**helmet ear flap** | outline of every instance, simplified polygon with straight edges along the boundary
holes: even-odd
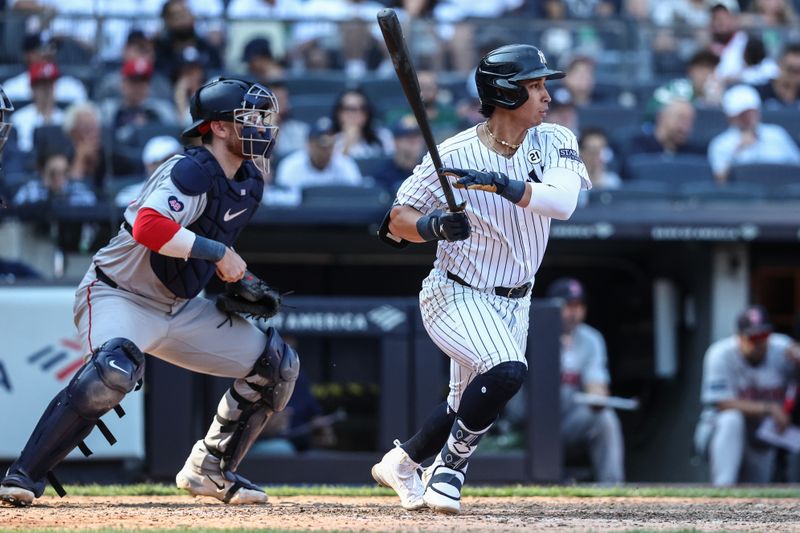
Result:
[[[498,98],[495,103],[501,107],[508,109],[516,109],[522,105],[528,98],[528,92],[522,87],[513,82],[503,78],[499,78],[493,81],[495,86],[498,90],[498,94],[502,98]]]

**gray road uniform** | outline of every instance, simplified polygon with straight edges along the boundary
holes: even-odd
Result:
[[[607,354],[605,342],[600,332],[584,323],[577,325],[573,331],[570,345],[562,347],[560,360],[561,364],[561,385],[560,390],[561,412],[561,436],[569,455],[588,448],[597,481],[604,483],[618,483],[624,481],[624,444],[619,420],[613,409],[607,408],[597,410],[584,404],[576,403],[574,399],[577,392],[583,392],[585,385],[589,383],[608,385]]]
[[[216,270],[215,262],[190,256],[192,245],[175,245],[166,256],[167,248],[181,238],[213,240],[231,248],[259,205],[263,192],[263,176],[250,159],[243,162],[234,177],[229,180],[212,154],[204,147],[194,147],[164,163],[147,180],[140,194],[124,213],[125,222],[107,246],[98,251],[75,296],[74,319],[88,361],[46,410],[18,460],[13,464],[0,487],[0,498],[14,505],[28,505],[44,491],[45,477],[58,486],[50,471],[97,425],[102,428],[99,418],[118,403],[144,375],[145,353],[197,372],[236,379],[221,400],[205,438],[197,442],[175,482],[196,495],[212,496],[227,503],[259,503],[267,500],[262,490],[234,472],[273,412],[282,410],[290,398],[300,365],[296,354],[271,327],[265,333],[239,316],[229,316],[219,311],[213,302],[199,295]],[[148,216],[154,217],[152,226],[142,221]]]
[[[150,208],[188,228],[199,219],[207,207],[207,193],[192,195],[181,190],[171,178],[173,167],[186,156],[180,155],[172,158],[158,168],[144,186],[139,196],[124,212],[125,224],[107,246],[98,251],[89,270],[77,289],[74,307],[75,321],[85,354],[110,338],[122,337],[132,340],[142,351],[193,371],[224,377],[244,378],[249,372],[266,345],[266,338],[260,330],[240,317],[234,315],[232,324],[219,327],[228,318],[204,297],[190,297],[182,287],[176,291],[184,293],[184,297],[178,296],[164,282],[153,267],[152,251],[135,240],[127,228],[132,227],[140,209]],[[256,209],[257,205],[235,208],[228,216],[244,209],[248,210],[227,221],[224,214],[219,222],[230,224],[232,228],[243,227]],[[97,268],[118,287],[114,287],[98,279]],[[185,262],[180,259],[164,258],[170,262]]]
[[[784,354],[792,340],[785,335],[773,333],[769,336],[766,358],[760,365],[754,366],[748,363],[741,354],[736,335],[714,342],[706,352],[704,360],[701,399],[704,407],[695,434],[695,445],[697,450],[709,458],[712,483],[716,485],[730,485],[739,482],[768,483],[773,470],[776,449],[756,438],[755,433],[762,419],[743,416],[742,412],[736,409],[719,410],[714,406],[719,402],[732,399],[742,399],[775,402],[782,402],[790,379],[795,371],[795,366]]]

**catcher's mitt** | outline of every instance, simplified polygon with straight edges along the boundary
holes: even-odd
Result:
[[[252,318],[265,320],[277,314],[281,306],[281,294],[267,285],[264,281],[247,271],[242,279],[236,282],[226,284],[226,291],[218,296],[216,303],[217,308],[226,314],[239,313]]]

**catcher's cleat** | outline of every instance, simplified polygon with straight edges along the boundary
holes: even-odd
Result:
[[[248,504],[261,504],[267,502],[267,494],[251,482],[235,473],[227,471],[207,472],[197,473],[188,462],[176,476],[176,484],[178,488],[186,490],[195,496],[206,496],[215,498],[225,503],[233,505]]]
[[[437,512],[449,514],[456,514],[460,513],[460,505],[461,489],[463,485],[465,477],[463,472],[459,470],[450,468],[440,463],[435,463],[425,471],[425,476],[428,480],[426,488],[424,492],[423,499],[424,503],[430,508]]]
[[[395,447],[384,455],[381,461],[373,466],[371,470],[372,476],[378,484],[394,490],[400,498],[401,506],[407,510],[415,510],[423,508],[425,504],[422,499],[424,488],[417,472],[419,465],[412,460],[400,446],[400,441],[394,440]]]
[[[17,507],[25,507],[29,506],[33,503],[35,496],[33,492],[24,488],[10,485],[0,485],[0,503],[8,504]]]

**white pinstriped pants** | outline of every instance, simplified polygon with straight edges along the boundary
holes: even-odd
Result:
[[[512,298],[498,296],[491,290],[482,291],[467,287],[447,278],[445,272],[434,268],[423,282],[420,294],[420,307],[424,326],[433,342],[451,359],[448,404],[454,411],[458,410],[462,394],[474,377],[503,362],[518,361],[528,364],[525,356],[529,321],[530,297]]]

